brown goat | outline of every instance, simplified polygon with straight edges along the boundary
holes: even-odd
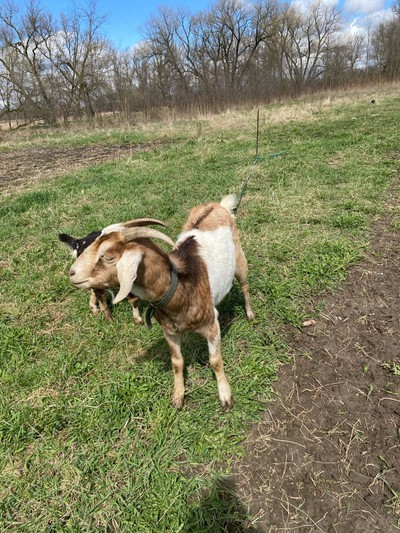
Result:
[[[231,289],[233,278],[237,278],[244,296],[247,319],[253,320],[255,315],[251,304],[247,282],[247,263],[241,247],[233,210],[236,205],[236,197],[230,194],[219,203],[207,203],[192,209],[175,246],[166,235],[154,229],[129,227],[125,224],[117,224],[104,229],[102,233],[82,254],[71,267],[70,280],[77,287],[89,289],[119,289],[114,304],[126,298],[130,292],[153,305],[154,316],[161,326],[170,349],[175,382],[172,404],[182,409],[184,398],[183,361],[181,350],[182,335],[189,330],[199,333],[207,339],[209,351],[210,363],[216,375],[219,397],[223,410],[234,406],[230,387],[225,375],[220,348],[220,330],[216,306]],[[151,237],[162,239],[175,247],[168,255],[151,241]],[[176,291],[170,289],[174,284],[174,271],[178,272]]]

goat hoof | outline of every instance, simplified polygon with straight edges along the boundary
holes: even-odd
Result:
[[[182,395],[172,399],[172,403],[177,410],[181,410],[183,408],[184,402],[184,396]]]
[[[251,322],[255,320],[256,318],[256,316],[254,312],[250,312],[248,313],[247,314],[247,318],[248,322]]]
[[[134,317],[134,320],[135,324],[139,325],[143,325],[143,323],[144,323],[142,318],[138,318]]]
[[[231,396],[227,399],[223,399],[225,400],[220,399],[220,401],[223,411],[226,412],[232,408],[233,408],[234,404],[233,396]]]

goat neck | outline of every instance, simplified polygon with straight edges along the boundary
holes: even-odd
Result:
[[[151,241],[146,239],[146,244],[142,245],[138,244],[135,249],[142,254],[142,259],[137,271],[137,277],[132,288],[132,292],[140,298],[150,302],[156,302],[163,299],[171,284],[171,261],[168,255]]]

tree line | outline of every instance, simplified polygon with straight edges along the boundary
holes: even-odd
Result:
[[[90,120],[105,113],[123,114],[128,120],[139,113],[151,118],[167,107],[184,112],[216,112],[238,104],[257,104],[326,88],[334,89],[369,80],[400,80],[400,0],[395,0],[392,7],[393,16],[364,33],[343,33],[343,21],[337,8],[320,0],[311,1],[306,9],[272,0],[217,0],[206,10],[194,13],[182,8],[160,7],[144,26],[142,41],[130,49],[123,51],[116,49],[102,32],[106,17],[98,11],[96,4],[91,0],[57,19],[36,0],[23,5],[15,0],[7,0],[0,7],[0,121],[8,120],[10,128],[16,124],[27,124],[40,120],[49,125],[82,117]]]

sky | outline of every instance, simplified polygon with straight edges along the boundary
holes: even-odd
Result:
[[[182,6],[194,12],[206,9],[214,2],[209,0],[96,0],[99,13],[107,15],[107,21],[103,27],[104,33],[119,50],[126,50],[144,38],[141,28],[157,10],[160,5],[175,7]],[[363,31],[368,22],[373,23],[379,22],[390,13],[393,0],[323,0],[336,5],[342,12],[346,19],[346,25],[350,31]],[[71,8],[72,0],[40,0],[41,5],[47,10],[53,13],[58,18],[60,12],[68,12]],[[294,0],[298,4],[305,4],[308,0]]]

